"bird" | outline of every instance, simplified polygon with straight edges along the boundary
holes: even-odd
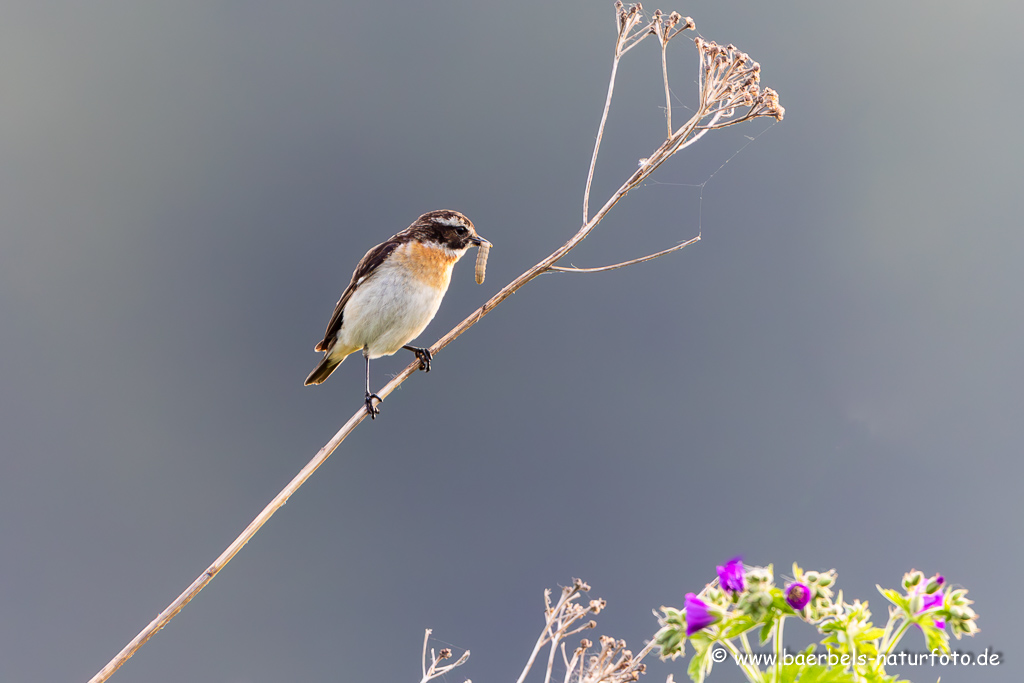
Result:
[[[462,213],[452,210],[435,210],[422,215],[407,228],[369,250],[356,266],[350,282],[338,300],[323,337],[315,346],[316,352],[324,352],[324,357],[305,380],[305,386],[323,383],[350,354],[361,351],[366,362],[364,406],[373,420],[380,411],[372,400],[383,401],[370,388],[370,359],[392,355],[402,348],[412,351],[420,361],[420,369],[429,373],[431,366],[430,349],[408,345],[419,336],[435,315],[447,290],[455,263],[473,246],[490,248],[491,243],[478,235],[472,222]]]

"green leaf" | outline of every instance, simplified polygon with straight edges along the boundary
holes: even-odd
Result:
[[[794,683],[800,672],[804,667],[799,665],[791,664],[788,665],[784,665],[781,670],[781,676],[774,683]]]
[[[689,639],[691,644],[697,653],[702,655],[713,642],[710,636],[705,631],[699,631],[693,634]]]
[[[928,650],[938,649],[940,652],[948,654],[950,652],[948,636],[944,630],[931,625],[921,624],[921,627],[924,633]]]
[[[863,630],[857,637],[857,641],[870,641],[880,639],[884,634],[884,629],[875,627]]]
[[[691,642],[697,650],[691,659],[687,671],[688,675],[694,683],[702,683],[707,674],[709,674],[713,663],[712,654],[711,641],[707,641],[698,649],[698,645],[691,640]]]
[[[857,683],[856,677],[850,672],[832,669],[825,665],[804,665],[794,680],[794,683]]]
[[[702,666],[702,658],[695,653],[691,658],[687,671],[689,678],[695,683],[702,683],[703,679]]]
[[[769,640],[773,632],[774,620],[775,619],[771,619],[763,625],[760,632],[759,639],[761,645],[765,645]]]
[[[755,621],[750,617],[746,615],[738,615],[730,619],[722,629],[719,636],[720,639],[730,640],[756,627],[758,622]]]
[[[797,612],[786,602],[785,597],[781,589],[773,588],[771,592],[772,596],[772,607],[786,615],[797,615]]]
[[[876,584],[876,587],[885,598],[894,605],[900,608],[905,612],[910,614],[909,601],[904,595],[893,589],[884,589],[879,585]]]

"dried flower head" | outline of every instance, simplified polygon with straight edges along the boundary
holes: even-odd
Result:
[[[778,93],[768,87],[762,91],[759,86],[760,65],[732,44],[724,47],[716,43],[697,37],[695,43],[700,54],[701,102],[717,120],[726,119],[725,125],[766,115],[782,121],[784,109],[779,103]],[[749,107],[748,112],[737,117],[736,109],[740,107]]]

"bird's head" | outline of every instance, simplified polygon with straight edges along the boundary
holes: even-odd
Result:
[[[460,254],[472,246],[490,245],[489,241],[478,235],[472,222],[462,213],[452,210],[436,210],[424,214],[417,219],[410,228],[416,232],[424,241],[434,242]]]

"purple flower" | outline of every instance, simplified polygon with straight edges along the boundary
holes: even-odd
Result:
[[[794,582],[787,585],[784,592],[786,601],[795,611],[800,611],[804,609],[809,602],[811,597],[811,593],[809,589],[805,584],[798,582]]]
[[[924,595],[922,598],[922,605],[917,613],[925,612],[934,608],[941,607],[943,604],[943,594],[939,593],[932,595]]]
[[[735,557],[727,562],[725,566],[716,566],[721,588],[726,591],[741,592],[744,590],[744,571],[741,557]]]
[[[945,620],[943,619],[934,619],[934,625],[935,627],[940,629],[944,629],[945,625]]]
[[[686,629],[687,636],[691,636],[692,634],[717,622],[718,618],[709,611],[707,604],[692,593],[687,593],[685,597]]]

